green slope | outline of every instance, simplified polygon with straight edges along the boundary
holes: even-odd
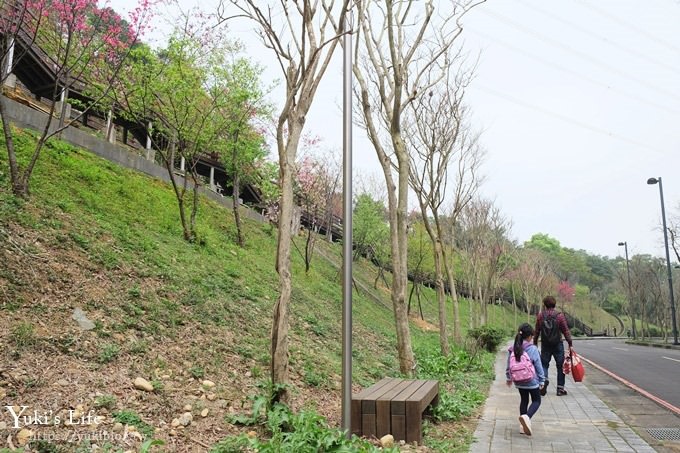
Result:
[[[183,242],[174,194],[166,184],[105,161],[87,152],[56,141],[47,147],[36,168],[29,201],[17,200],[10,194],[5,150],[0,153],[0,320],[2,361],[10,364],[1,383],[1,399],[59,413],[67,408],[97,411],[110,431],[118,424],[137,427],[141,438],[163,438],[168,452],[209,444],[244,429],[226,422],[224,416],[250,410],[249,397],[260,393],[268,375],[270,320],[277,292],[277,276],[274,270],[276,230],[270,225],[247,221],[246,248],[234,245],[235,230],[230,211],[208,200],[202,200],[197,223],[200,240],[196,245]],[[340,425],[341,292],[337,245],[322,244],[307,275],[299,255],[294,254],[290,357],[294,409],[313,408],[326,417],[331,427]],[[355,274],[362,287],[354,296],[354,385],[356,390],[385,376],[398,375],[391,304],[387,290],[373,291],[368,263],[358,263]],[[437,355],[438,334],[422,322],[411,329],[422,375],[440,376],[447,395],[440,415],[445,419],[465,420],[480,403],[490,377],[490,355],[459,350],[447,361]],[[433,426],[427,439],[434,449],[466,448],[472,424],[449,422]],[[95,329],[83,332],[72,318],[74,308],[81,308],[95,324]],[[16,131],[17,145],[23,160],[35,139],[28,131]],[[436,325],[434,297],[430,293],[422,308],[427,321]],[[189,405],[194,421],[185,428],[171,426]],[[153,384],[154,392],[134,391],[132,381],[140,376]],[[500,307],[493,307],[493,320],[507,320]],[[206,379],[217,385],[202,386]]]

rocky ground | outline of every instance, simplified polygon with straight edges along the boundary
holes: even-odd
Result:
[[[161,439],[165,444],[153,451],[205,452],[216,442],[228,435],[252,429],[231,424],[225,420],[230,415],[248,413],[252,396],[263,392],[258,386],[266,376],[266,366],[254,359],[234,353],[234,339],[240,334],[221,327],[199,323],[189,317],[171,329],[151,332],[135,313],[126,313],[109,309],[135,283],[143,291],[162,288],[162,281],[138,275],[133,267],[106,270],[94,265],[83,252],[66,246],[58,248],[34,231],[13,226],[2,231],[4,240],[0,246],[0,327],[0,447],[28,451],[95,451],[112,445],[118,451],[139,451],[145,438]],[[332,377],[329,384],[318,387],[307,386],[293,368],[293,410],[310,406],[328,418],[330,426],[340,426],[340,376]],[[459,432],[461,424],[437,424],[438,438]],[[427,451],[425,447],[403,446],[402,451]]]

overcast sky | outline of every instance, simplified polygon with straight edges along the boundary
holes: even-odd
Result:
[[[664,255],[659,188],[645,184],[649,177],[662,177],[667,217],[679,213],[680,195],[680,1],[674,0],[489,0],[466,15],[464,22],[465,51],[480,58],[475,78],[466,96],[473,113],[473,127],[483,130],[482,143],[488,154],[482,171],[487,177],[481,193],[495,201],[513,224],[512,237],[522,243],[539,231],[558,239],[563,246],[612,257],[624,252],[616,243],[627,240],[630,254],[647,253],[660,256]],[[307,131],[323,138],[325,144],[341,153],[342,139],[342,62],[337,57],[325,78],[308,118]],[[355,128],[354,143],[354,169],[363,175],[380,172],[374,150]],[[261,46],[245,23],[233,28],[246,45],[251,58],[266,66],[273,58]],[[280,77],[277,67],[270,67],[262,75],[267,82]],[[122,12],[131,0],[112,0],[111,5]]]

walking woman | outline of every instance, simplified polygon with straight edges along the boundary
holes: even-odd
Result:
[[[535,331],[529,323],[523,323],[519,328],[512,347],[508,351],[508,358],[506,368],[506,383],[509,387],[513,382],[520,393],[519,418],[522,432],[527,435],[532,435],[531,419],[538,410],[541,404],[541,391],[545,382],[545,376],[538,348],[531,340]],[[528,403],[531,397],[531,404]]]

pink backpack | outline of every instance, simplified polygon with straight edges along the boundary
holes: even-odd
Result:
[[[523,383],[532,380],[536,375],[535,369],[526,351],[523,351],[519,361],[517,361],[514,352],[511,351],[510,355],[509,370],[512,381],[516,383]]]

